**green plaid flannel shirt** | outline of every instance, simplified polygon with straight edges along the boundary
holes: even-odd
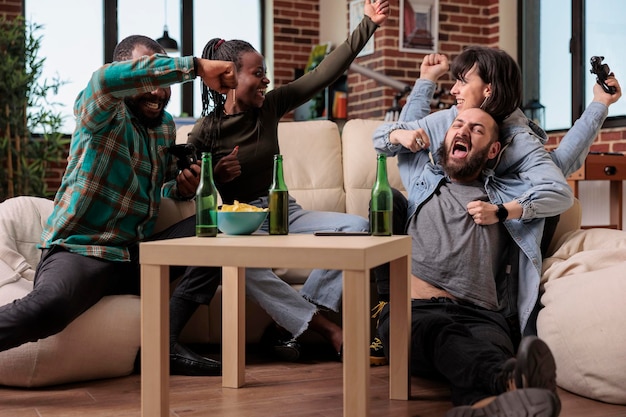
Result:
[[[42,248],[60,245],[72,252],[114,261],[129,261],[128,248],[152,234],[156,220],[161,196],[179,198],[174,178],[177,172],[175,160],[166,149],[175,142],[176,130],[172,116],[166,112],[162,124],[154,129],[147,129],[132,115],[124,102],[124,98],[152,91],[157,88],[192,80],[195,76],[192,57],[173,58],[161,54],[130,61],[116,62],[106,65],[94,72],[87,86],[78,96],[74,108],[77,126],[71,141],[68,164],[55,199],[54,209],[42,233]]]

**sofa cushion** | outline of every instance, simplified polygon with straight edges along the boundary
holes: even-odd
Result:
[[[555,357],[557,365],[557,384],[563,388],[580,395],[611,403],[626,404],[626,349],[626,331],[622,318],[626,317],[626,304],[623,299],[626,292],[626,232],[606,229],[590,229],[571,232],[561,239],[563,243],[552,256],[544,261],[543,279],[545,292],[540,300],[544,306],[538,317],[538,335],[548,343]]]
[[[284,157],[284,176],[289,192],[303,208],[311,210],[342,212],[346,211],[343,173],[342,168],[342,151],[340,134],[336,123],[325,120],[298,122],[281,122],[278,126],[278,135],[280,150]]]
[[[376,120],[353,119],[346,122],[342,131],[343,165],[346,199],[346,212],[359,215],[368,218],[369,203],[371,195],[371,189],[375,181],[377,161],[372,139],[373,133],[383,122]],[[407,194],[400,178],[396,156],[387,159],[388,178],[391,186]]]
[[[140,342],[140,307],[139,296],[111,296],[103,299],[74,321],[60,333],[38,341],[0,352],[0,384],[25,387],[42,386],[91,379],[128,375],[132,370]],[[0,305],[5,305],[28,294],[32,289],[35,270],[40,257],[40,250],[36,247],[39,242],[43,226],[53,207],[52,201],[34,197],[15,197],[0,204]]]
[[[159,207],[159,214],[155,226],[154,233],[159,232],[191,216],[196,214],[195,200],[176,200],[169,198],[162,198]]]

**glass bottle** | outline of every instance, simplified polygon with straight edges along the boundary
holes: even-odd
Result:
[[[289,226],[289,201],[288,190],[284,180],[283,171],[283,156],[277,153],[274,157],[273,180],[269,190],[269,235],[284,235],[288,234]]]
[[[383,154],[378,154],[377,159],[377,170],[376,179],[371,192],[370,225],[370,233],[374,236],[388,236],[392,235],[392,211],[393,199],[391,187],[388,181],[386,159],[388,158]]]
[[[217,190],[213,180],[212,161],[211,153],[203,151],[201,163],[201,176],[196,195],[196,236],[203,237],[216,237],[218,232],[217,221]]]

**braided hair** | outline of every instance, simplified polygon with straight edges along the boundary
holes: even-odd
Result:
[[[241,57],[245,52],[253,52],[258,53],[250,43],[242,40],[232,40],[226,41],[219,38],[214,38],[209,41],[203,49],[202,58],[206,59],[215,60],[230,61],[234,63],[237,71],[241,69],[242,64]],[[208,116],[211,109],[216,113],[223,113],[225,101],[225,96],[218,92],[210,89],[204,84],[202,84],[202,116]]]
[[[219,92],[212,90],[202,83],[202,112],[201,114],[204,118],[202,129],[202,137],[208,138],[209,146],[210,151],[213,153],[213,146],[215,142],[221,135],[220,128],[225,109],[226,96]],[[207,42],[202,53],[202,58],[206,59],[215,60],[230,61],[234,63],[237,72],[241,69],[242,65],[241,57],[244,53],[251,52],[258,53],[254,47],[248,42],[241,40],[232,40],[226,41],[220,38],[213,38]]]

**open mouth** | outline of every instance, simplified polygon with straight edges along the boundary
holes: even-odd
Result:
[[[451,156],[457,158],[465,158],[468,154],[472,145],[467,141],[460,138],[454,139],[451,149]]]
[[[146,113],[151,113],[156,114],[160,113],[163,107],[162,102],[160,101],[153,101],[143,100],[142,103],[141,103]]]

